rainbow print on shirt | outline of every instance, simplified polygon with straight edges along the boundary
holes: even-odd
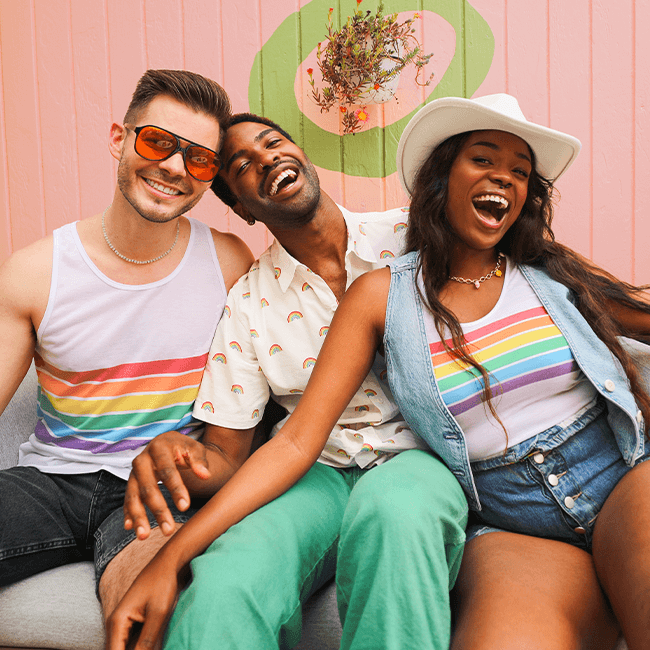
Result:
[[[139,448],[156,436],[171,430],[182,430],[185,434],[199,425],[191,416],[208,353],[196,357],[133,363],[79,372],[62,370],[36,355],[35,360],[39,380],[38,403],[38,421],[35,431],[36,438],[43,443],[84,451],[95,454],[117,452]]]
[[[470,351],[489,373],[492,396],[503,394],[528,385],[574,372],[578,368],[565,338],[547,313],[542,305],[504,318],[466,334]],[[430,343],[431,358],[440,392],[451,413],[456,416],[480,404],[483,400],[483,381],[478,371],[449,355],[441,342]]]

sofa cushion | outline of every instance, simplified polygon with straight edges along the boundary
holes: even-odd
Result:
[[[94,568],[91,562],[82,562],[53,569],[0,589],[0,646],[39,648],[55,648],[63,650],[101,650],[104,646],[104,631],[100,604],[95,594]]]

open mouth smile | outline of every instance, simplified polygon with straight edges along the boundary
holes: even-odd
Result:
[[[500,223],[509,210],[510,204],[508,200],[501,196],[496,194],[483,194],[472,199],[472,202],[478,214],[483,220],[492,225],[496,225]]]
[[[154,189],[170,196],[176,196],[182,193],[180,190],[169,187],[161,184],[151,179],[144,178],[145,183]]]
[[[271,183],[267,191],[268,196],[272,197],[292,186],[295,182],[298,176],[298,174],[296,170],[290,168],[286,168],[279,173],[278,173]]]

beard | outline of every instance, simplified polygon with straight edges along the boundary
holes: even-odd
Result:
[[[286,158],[274,164],[260,183],[256,195],[242,195],[237,197],[238,201],[257,220],[271,228],[292,229],[298,229],[310,223],[313,219],[321,199],[320,182],[316,171],[312,163],[307,158],[304,164],[292,157],[292,162],[299,167],[299,172],[305,181],[299,193],[286,202],[276,203],[267,196],[264,190],[265,184],[269,174],[279,165],[286,162]]]
[[[122,153],[118,167],[117,180],[118,188],[126,200],[138,214],[148,221],[155,223],[167,223],[187,212],[198,203],[203,193],[193,195],[191,186],[184,180],[179,183],[172,177],[161,170],[153,170],[147,174],[148,178],[181,187],[184,192],[185,202],[172,209],[166,208],[164,199],[158,200],[151,196],[146,203],[138,198],[136,189],[137,175],[128,161],[126,154]],[[155,206],[160,206],[157,210]]]

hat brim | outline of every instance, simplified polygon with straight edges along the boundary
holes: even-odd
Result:
[[[460,98],[442,98],[424,106],[411,120],[404,130],[399,142],[397,154],[397,167],[400,180],[407,193],[411,194],[415,178],[421,166],[435,147],[451,136],[461,133],[479,130],[498,130],[512,133],[522,138],[531,148],[535,155],[537,172],[550,181],[554,181],[561,176],[576,158],[581,148],[581,143],[577,138],[549,128],[507,116],[502,113],[468,99]]]

